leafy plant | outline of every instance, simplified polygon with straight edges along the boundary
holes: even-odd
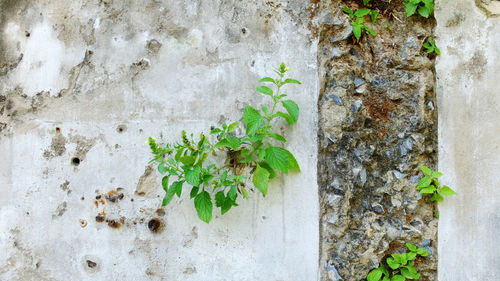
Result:
[[[429,53],[435,52],[436,55],[440,55],[440,49],[435,45],[435,41],[431,38],[429,38],[426,40],[428,41],[423,44],[424,49],[425,48],[426,48],[426,52]]]
[[[371,0],[363,0],[363,5],[367,5],[370,1]]]
[[[251,180],[254,186],[265,196],[268,191],[268,181],[276,176],[278,170],[286,174],[290,171],[301,171],[293,153],[274,143],[278,142],[285,143],[286,139],[281,135],[273,132],[273,119],[282,118],[290,125],[297,123],[299,116],[299,107],[293,100],[285,99],[288,95],[281,93],[282,87],[288,84],[302,84],[297,80],[285,77],[285,73],[290,69],[282,63],[276,71],[278,78],[263,77],[259,82],[273,84],[274,90],[264,85],[257,86],[256,90],[272,99],[272,107],[261,106],[261,111],[249,105],[244,108],[243,119],[246,126],[246,135],[241,137],[235,136],[235,131],[239,126],[239,122],[235,122],[228,125],[224,123],[221,128],[213,128],[208,136],[201,133],[199,139],[195,140],[192,133],[189,137],[184,130],[181,134],[181,141],[163,146],[157,144],[155,138],[150,137],[148,142],[154,157],[151,161],[157,163],[159,173],[163,175],[162,186],[166,193],[161,206],[167,206],[176,194],[180,198],[184,186],[191,185],[190,198],[194,200],[194,204],[199,218],[203,221],[209,223],[212,218],[214,199],[215,205],[221,209],[223,215],[234,206],[239,206],[236,202],[239,194],[248,199],[247,183],[252,172]],[[219,152],[225,153],[226,159],[224,164],[218,166],[215,160],[209,161],[210,156],[216,157]],[[170,178],[175,178],[174,182],[169,185]],[[280,105],[285,111],[279,111]]]
[[[416,280],[420,278],[420,275],[417,271],[414,266],[414,261],[418,255],[425,257],[429,255],[426,249],[422,247],[418,248],[414,245],[410,243],[406,243],[406,247],[408,248],[409,252],[405,252],[400,254],[398,253],[393,254],[388,258],[386,260],[387,268],[382,262],[378,268],[372,270],[367,276],[367,281],[404,281],[407,279],[414,279]]]
[[[416,10],[423,17],[428,18],[432,13],[434,9],[434,0],[405,0],[403,3],[406,9],[406,16],[409,17],[415,14]]]
[[[365,8],[359,9],[355,11],[351,10],[348,6],[344,6],[343,11],[348,14],[351,20],[351,25],[353,29],[353,34],[358,41],[361,37],[363,30],[372,36],[376,36],[375,31],[364,24],[364,17],[369,15],[371,19],[372,24],[375,24],[379,16],[379,12],[378,11]],[[368,3],[368,1],[365,2]]]
[[[446,186],[441,187],[441,185],[438,178],[442,176],[442,173],[433,171],[429,168],[425,166],[420,166],[420,168],[425,175],[420,181],[418,185],[417,184],[417,189],[420,193],[424,195],[428,194],[432,194],[431,201],[436,201],[441,202],[444,200],[444,196],[450,196],[456,194],[450,187]]]

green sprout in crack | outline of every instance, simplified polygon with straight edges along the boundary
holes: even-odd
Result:
[[[426,42],[423,45],[423,46],[426,50],[427,53],[433,53],[433,51],[436,55],[440,55],[440,49],[435,45],[435,41],[431,38],[428,38]]]
[[[427,18],[433,13],[434,7],[434,0],[406,0],[402,3],[405,7],[406,11],[406,16],[409,17],[413,15],[418,11],[418,12],[422,17]]]
[[[348,6],[344,6],[343,11],[348,14],[352,21],[350,23],[353,29],[353,34],[357,41],[359,41],[362,35],[363,31],[373,36],[377,36],[374,30],[365,25],[364,20],[364,16],[370,16],[372,24],[375,24],[379,16],[380,15],[378,11],[365,8],[359,9],[355,11],[351,10]]]

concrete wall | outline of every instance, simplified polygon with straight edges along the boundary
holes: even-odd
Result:
[[[262,1],[83,1],[1,1],[0,43],[1,47],[0,99],[0,276],[2,280],[315,280],[317,276],[318,248],[318,205],[316,177],[317,141],[316,108],[317,92],[316,46],[308,28],[308,3],[293,1],[278,4]],[[259,106],[265,99],[254,90],[259,77],[270,75],[282,60],[292,68],[290,74],[304,82],[303,86],[289,87],[288,93],[300,106],[301,116],[298,124],[285,132],[289,146],[303,169],[301,173],[275,179],[266,198],[257,193],[222,217],[218,214],[209,226],[200,221],[186,192],[181,200],[174,200],[164,211],[158,210],[163,194],[155,171],[151,172],[146,166],[151,156],[145,141],[148,136],[155,136],[161,141],[178,141],[182,128],[197,134],[225,121],[238,120],[246,103]],[[95,216],[104,211],[109,219],[123,222],[119,230],[97,222]],[[114,202],[96,202],[96,197],[111,190],[116,190],[124,196]],[[148,221],[157,216],[165,226],[159,234],[148,230]],[[79,157],[80,165],[72,164],[72,157]],[[136,188],[144,192],[143,196],[136,194]]]
[[[438,2],[436,13],[437,24],[436,31],[437,43],[442,52],[436,63],[439,118],[439,168],[444,174],[442,181],[456,190],[459,194],[450,198],[440,205],[439,236],[439,281],[448,281],[500,280],[500,251],[498,250],[500,225],[500,198],[498,188],[500,184],[500,91],[498,86],[500,69],[500,19],[478,8],[473,0],[444,0]],[[476,1],[479,5],[487,1]],[[490,3],[493,8],[495,3]]]

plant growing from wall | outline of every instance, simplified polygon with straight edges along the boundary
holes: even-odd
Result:
[[[406,16],[409,17],[413,15],[418,11],[419,14],[423,17],[427,18],[433,13],[434,7],[434,0],[406,0],[402,3],[405,7],[406,11]]]
[[[221,128],[213,128],[208,136],[202,133],[198,139],[194,139],[193,134],[189,135],[183,130],[181,134],[181,141],[164,145],[157,144],[155,138],[150,137],[148,142],[154,157],[151,161],[157,164],[158,172],[163,175],[162,186],[166,193],[161,206],[167,206],[176,194],[179,198],[185,186],[191,186],[190,197],[193,201],[199,218],[203,221],[208,223],[212,220],[213,204],[221,209],[223,215],[234,206],[238,206],[237,199],[239,194],[248,200],[249,194],[247,185],[250,180],[257,189],[265,196],[268,191],[268,182],[276,176],[278,171],[286,174],[290,171],[300,171],[299,165],[292,153],[276,143],[286,143],[286,138],[272,130],[275,118],[283,118],[289,126],[296,123],[299,117],[299,107],[293,100],[285,99],[287,95],[282,93],[282,87],[288,84],[302,84],[297,80],[284,77],[288,69],[283,62],[276,71],[278,78],[264,77],[259,82],[272,84],[275,90],[262,84],[255,89],[270,98],[271,102],[271,107],[262,106],[260,110],[248,105],[244,108],[243,119],[246,126],[246,136],[236,136],[235,131],[239,126],[239,122],[235,122],[228,125],[224,123]],[[225,153],[226,162],[220,166],[212,157],[216,157],[218,153]],[[176,180],[169,184],[172,178]],[[284,111],[279,110],[280,106]]]
[[[441,183],[439,182],[438,178],[442,176],[442,173],[433,171],[429,168],[425,166],[420,167],[425,176],[422,178],[417,186],[417,190],[423,195],[431,195],[431,201],[436,201],[441,202],[444,200],[444,196],[450,196],[456,194],[450,187],[446,186],[441,187]]]
[[[431,38],[428,38],[426,42],[424,43],[423,44],[424,49],[425,48],[427,53],[433,53],[433,51],[436,55],[440,55],[440,49],[435,45],[435,41]]]
[[[387,268],[382,262],[378,268],[372,270],[367,276],[367,281],[404,281],[407,279],[412,279],[416,280],[420,278],[420,275],[417,271],[414,266],[414,260],[419,256],[425,257],[429,255],[426,249],[422,247],[418,248],[414,245],[410,243],[406,243],[406,247],[408,248],[409,252],[399,253],[395,253],[386,259]]]
[[[379,16],[379,12],[378,11],[365,8],[359,9],[355,11],[351,10],[348,6],[344,6],[343,11],[348,14],[352,21],[350,23],[353,29],[353,34],[358,41],[361,37],[363,31],[373,36],[377,36],[376,35],[375,31],[364,24],[364,16],[370,16],[372,24],[375,24]],[[369,1],[362,2],[366,5]]]

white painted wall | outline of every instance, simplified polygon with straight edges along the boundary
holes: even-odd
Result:
[[[440,204],[439,237],[439,259],[438,272],[440,281],[491,281],[500,280],[500,235],[500,104],[500,18],[487,18],[476,6],[473,0],[443,0],[437,2],[436,16],[437,20],[436,36],[441,52],[436,64],[439,110],[439,168],[444,174],[442,182],[457,190],[458,195],[446,198],[445,202]]]
[[[18,87],[30,98],[41,91],[50,91],[50,97],[62,93],[60,98],[46,98],[41,107],[12,119],[13,133],[0,139],[0,280],[276,280],[316,280],[318,267],[318,190],[316,178],[317,148],[317,94],[316,43],[310,39],[307,23],[295,21],[294,13],[306,11],[307,3],[283,3],[282,8],[272,8],[263,3],[226,3],[222,1],[183,1],[149,2],[139,5],[118,1],[109,5],[98,5],[93,1],[51,1],[30,6],[21,20],[12,20],[1,33],[7,45],[24,54],[21,65],[0,80],[0,89],[5,93]],[[175,199],[166,209],[164,231],[156,235],[148,230],[147,223],[160,205],[163,194],[157,177],[157,190],[143,198],[133,194],[150,158],[149,149],[144,143],[148,136],[156,136],[161,141],[177,141],[183,128],[196,134],[224,121],[238,120],[246,103],[260,105],[265,99],[254,90],[259,77],[273,74],[271,69],[284,60],[291,68],[290,74],[304,82],[302,86],[290,86],[287,93],[300,105],[301,115],[298,124],[285,133],[288,140],[287,147],[295,154],[302,169],[301,173],[275,179],[266,198],[256,193],[222,217],[218,215],[209,225],[200,221],[185,191],[182,200]],[[125,225],[118,230],[96,222],[95,217],[103,207],[96,208],[93,203],[96,195],[118,187],[123,188],[125,198],[119,202],[106,204],[105,208],[109,218],[125,216]],[[57,126],[66,140],[65,151],[60,156],[44,157],[44,151],[50,148]],[[71,166],[71,159],[79,149],[89,150],[78,167]],[[152,38],[163,44],[156,55],[147,50],[146,45]],[[141,70],[131,64],[141,61],[148,66]],[[86,267],[86,259],[98,263],[94,269]],[[86,65],[84,56],[87,50],[94,52]],[[92,35],[94,40],[78,37],[83,33]],[[70,193],[59,187],[67,181]],[[120,134],[116,128],[125,124],[126,130]],[[88,225],[82,229],[79,220],[86,220]],[[24,37],[25,30],[32,32],[29,38]]]

